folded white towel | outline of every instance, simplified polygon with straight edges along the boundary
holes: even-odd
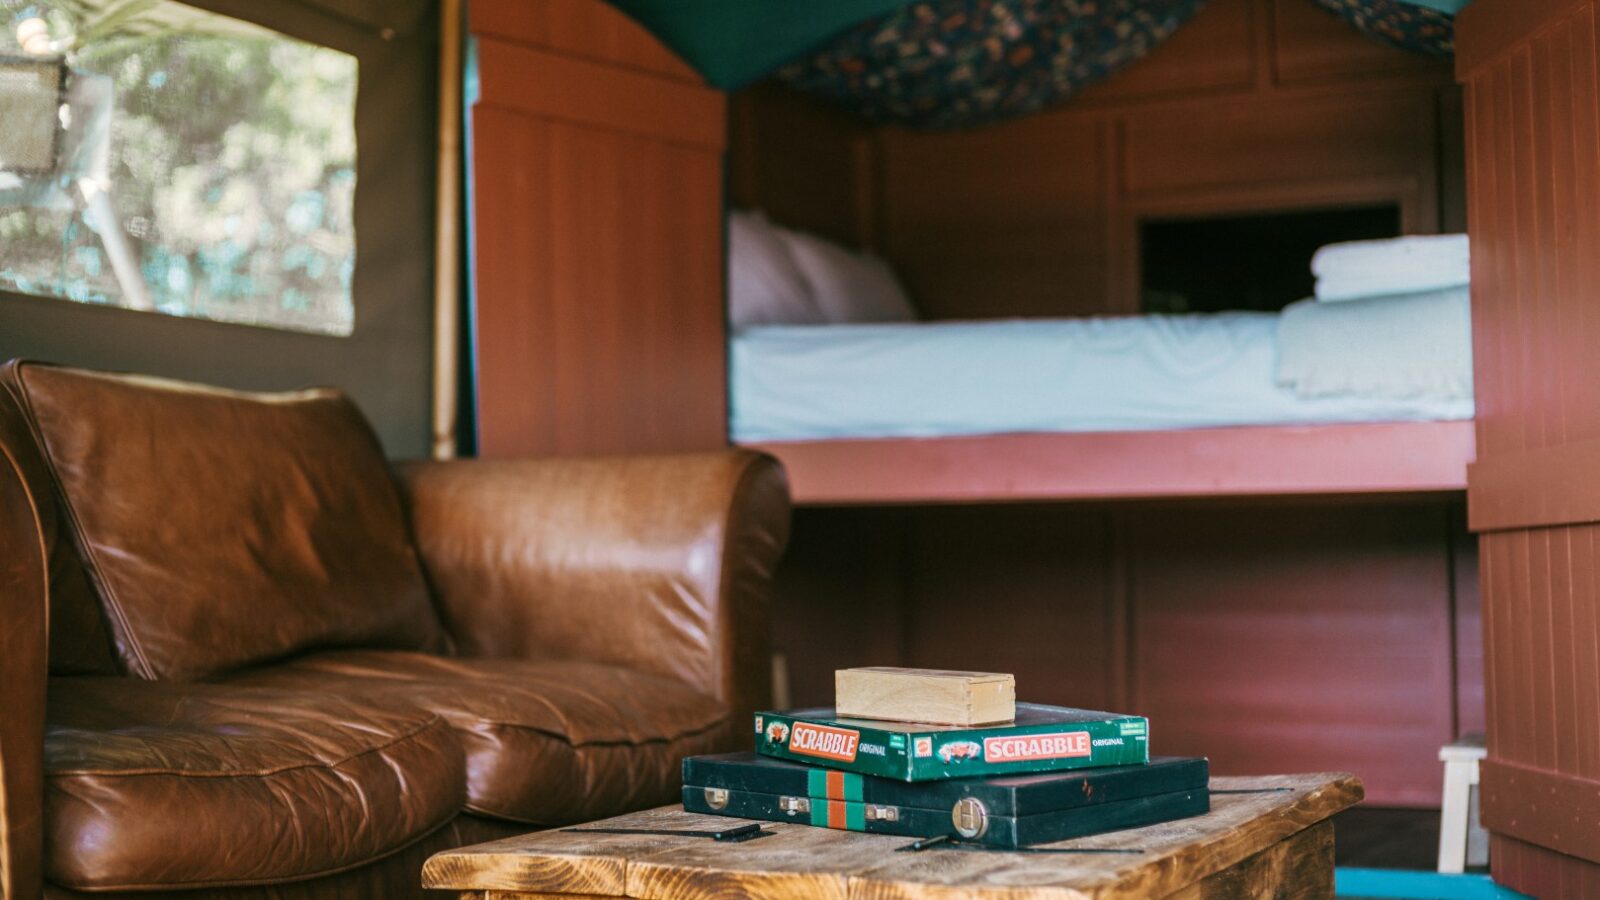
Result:
[[[1339,396],[1386,398],[1470,399],[1473,391],[1469,295],[1466,287],[1397,297],[1360,299],[1330,304],[1304,300],[1286,307],[1279,321],[1276,382],[1304,398]]]
[[[1326,301],[1345,300],[1376,296],[1442,290],[1470,283],[1470,256],[1468,238],[1463,234],[1431,236],[1410,236],[1392,239],[1352,242],[1329,245],[1318,250],[1312,261],[1312,272],[1317,277],[1316,299]]]

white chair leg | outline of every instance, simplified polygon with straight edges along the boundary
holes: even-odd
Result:
[[[1446,763],[1443,788],[1438,866],[1438,873],[1457,874],[1464,872],[1466,857],[1471,784],[1469,766],[1450,760]]]
[[[1466,862],[1468,866],[1478,867],[1487,866],[1489,861],[1489,836],[1480,821],[1479,789],[1475,782],[1470,789],[1471,799],[1466,852]]]

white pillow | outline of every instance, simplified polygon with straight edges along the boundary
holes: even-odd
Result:
[[[913,306],[890,266],[879,258],[870,254],[859,254],[819,237],[779,228],[779,232],[789,246],[792,257],[807,282],[813,302],[827,322],[835,324],[889,322],[911,322],[917,319]]]
[[[1442,291],[1327,303],[1308,299],[1289,305],[1280,316],[1277,339],[1276,383],[1304,398],[1347,396],[1387,399],[1465,400],[1473,397],[1470,304],[1468,288],[1461,287]]]
[[[798,325],[825,324],[825,318],[813,301],[806,281],[792,257],[787,243],[760,212],[736,211],[728,216],[728,286],[730,323],[735,330],[757,325],[782,324]]]
[[[1312,270],[1316,278],[1316,300],[1337,301],[1449,289],[1470,284],[1470,247],[1467,234],[1449,235],[1407,236],[1401,238],[1340,243],[1321,247],[1312,258]]]

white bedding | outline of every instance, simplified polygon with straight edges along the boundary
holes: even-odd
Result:
[[[1277,383],[1303,397],[1342,395],[1467,399],[1473,396],[1469,289],[1462,287],[1441,291],[1329,303],[1312,300],[1299,301],[1283,310],[1278,331]]]
[[[1315,294],[1318,301],[1337,301],[1379,296],[1433,291],[1466,287],[1470,281],[1470,243],[1467,234],[1405,236],[1405,237],[1334,244],[1320,248],[1311,260],[1312,271],[1316,278]]]
[[[1228,314],[1082,319],[750,328],[734,337],[731,350],[731,431],[740,442],[866,437],[935,436],[995,433],[1148,430],[1239,425],[1469,419],[1473,414],[1473,400],[1334,396],[1305,398],[1275,384],[1277,313]]]

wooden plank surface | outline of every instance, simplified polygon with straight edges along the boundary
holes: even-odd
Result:
[[[626,835],[549,831],[438,854],[423,869],[425,888],[665,898],[740,896],[787,898],[936,898],[960,896],[1010,899],[1163,897],[1188,889],[1309,829],[1363,798],[1361,781],[1343,773],[1213,778],[1212,811],[1205,816],[1062,842],[1051,847],[1133,852],[1044,854],[947,850],[895,853],[911,839],[764,822],[772,836],[732,845],[673,835]],[[726,825],[728,820],[665,807],[580,827],[694,829]]]
[[[770,442],[749,445],[777,456],[787,467],[795,503],[820,505],[1180,497],[1442,492],[1463,490],[1474,449],[1472,421],[1306,426],[1256,426],[1162,431],[1016,434],[961,437]]]

